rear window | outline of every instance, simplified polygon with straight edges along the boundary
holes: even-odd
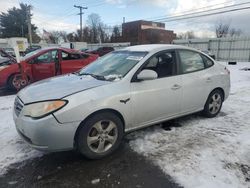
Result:
[[[187,50],[180,50],[179,52],[181,63],[181,67],[182,73],[188,73],[197,71],[205,69],[205,65],[203,59],[199,53]]]
[[[212,60],[205,56],[201,54],[202,57],[205,64],[207,68],[213,66],[214,64]]]
[[[62,52],[62,59],[65,60],[74,60],[81,59],[81,55],[79,54],[73,54],[65,52]]]

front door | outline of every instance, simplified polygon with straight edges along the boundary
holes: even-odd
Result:
[[[158,75],[157,79],[153,80],[135,81],[131,83],[131,97],[133,120],[133,126],[146,126],[146,125],[161,121],[169,117],[175,116],[179,113],[180,109],[181,98],[182,92],[182,85],[180,77],[176,75],[176,55],[175,51],[165,51],[156,54],[149,59],[141,69],[141,70],[148,69],[155,71]]]
[[[56,74],[56,65],[58,57],[58,55],[57,50],[50,50],[40,55],[34,59],[32,66],[32,73],[33,81],[36,81],[51,77],[55,76]]]

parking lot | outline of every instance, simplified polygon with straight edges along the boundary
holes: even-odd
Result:
[[[114,187],[134,187],[138,188],[145,187],[154,187],[171,188],[180,187],[169,177],[164,175],[164,173],[150,161],[139,155],[131,150],[126,142],[125,142],[119,151],[113,155],[102,160],[94,161],[87,160],[75,152],[62,152],[50,154],[47,154],[42,157],[35,158],[13,166],[11,170],[6,174],[0,178],[0,187],[75,187],[105,187],[109,188]]]
[[[19,138],[15,130],[11,114],[14,95],[0,97],[1,108],[0,112],[2,120],[0,124],[1,128],[0,133],[1,137],[0,148],[0,162],[1,172],[0,183],[1,187],[25,187],[28,185],[32,187],[122,187],[214,187],[250,187],[250,135],[250,113],[249,109],[250,101],[250,80],[249,71],[240,70],[249,65],[246,63],[238,63],[238,65],[229,66],[231,73],[231,82],[232,86],[229,98],[225,103],[220,114],[216,118],[208,119],[197,114],[184,117],[174,121],[167,122],[160,126],[158,125],[134,132],[126,136],[121,148],[114,154],[101,160],[93,161],[84,159],[78,154],[74,152],[62,152],[50,154],[36,151],[31,148]]]

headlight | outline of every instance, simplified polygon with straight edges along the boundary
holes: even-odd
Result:
[[[67,103],[67,101],[63,100],[57,100],[53,101],[47,101],[34,103],[27,105],[24,106],[23,111],[23,115],[26,116],[34,118],[41,118],[54,112],[60,109],[66,105]]]

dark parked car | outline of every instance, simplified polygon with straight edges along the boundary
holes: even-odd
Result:
[[[5,66],[9,65],[14,64],[16,63],[16,59],[11,55],[4,50],[5,49],[0,48],[0,66]]]
[[[37,45],[34,45],[30,46],[30,47],[26,49],[25,54],[27,54],[31,52],[35,51],[42,48],[40,47],[42,46]]]
[[[112,47],[100,47],[95,50],[89,50],[86,52],[93,54],[99,54],[97,55],[102,56],[110,52],[114,51],[114,48]]]
[[[16,57],[15,52],[13,48],[3,48],[4,51],[11,56],[15,57],[15,55]]]

